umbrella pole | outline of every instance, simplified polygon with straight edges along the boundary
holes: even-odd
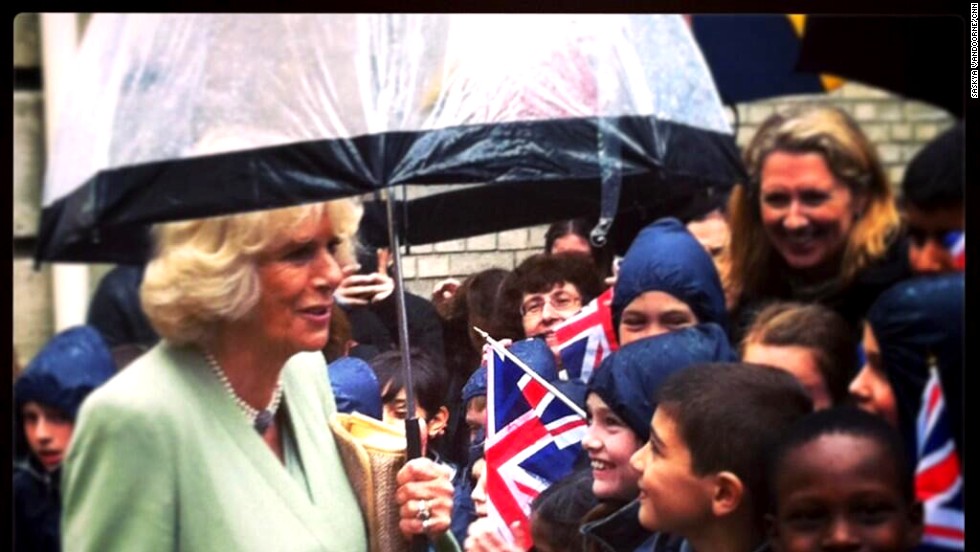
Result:
[[[403,275],[401,261],[399,237],[394,219],[393,206],[394,200],[391,188],[385,190],[386,210],[389,233],[389,242],[395,269],[395,293],[397,307],[399,342],[402,362],[407,414],[405,422],[407,453],[407,460],[422,456],[421,445],[420,426],[416,415],[415,398],[409,347],[409,339]],[[416,552],[425,552],[428,548],[427,538],[423,535],[415,535],[411,541],[411,551]]]
[[[416,413],[414,387],[410,357],[407,315],[398,230],[394,221],[392,189],[385,190],[387,219],[389,232],[389,242],[395,269],[395,294],[397,307],[399,343],[403,370],[407,414],[406,423],[406,434],[409,460],[421,456],[421,447],[420,430]]]

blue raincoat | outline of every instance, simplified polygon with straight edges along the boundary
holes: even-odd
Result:
[[[597,394],[636,434],[640,440],[646,441],[649,437],[651,419],[656,408],[655,396],[660,386],[672,374],[696,363],[733,361],[737,358],[723,329],[715,323],[704,323],[696,326],[642,339],[626,345],[605,359],[588,384],[589,392]],[[641,526],[637,516],[639,505],[636,499],[607,517],[586,523],[581,528],[581,532],[605,551],[672,551],[680,548],[681,540],[668,535],[650,532]]]
[[[338,412],[349,413],[356,411],[379,420],[382,419],[383,410],[382,406],[380,385],[374,371],[366,361],[353,357],[342,357],[329,364],[327,374],[333,391]]]
[[[614,328],[618,328],[623,311],[637,296],[649,291],[660,291],[668,293],[687,304],[701,323],[712,322],[727,330],[728,324],[724,293],[716,267],[705,249],[677,218],[663,218],[647,226],[637,235],[622,261],[614,290],[612,310]]]
[[[654,397],[661,384],[672,374],[694,363],[736,361],[737,357],[721,327],[713,323],[707,323],[639,340],[626,345],[605,359],[589,383],[589,392],[596,393],[644,442],[649,436],[650,423],[656,406]]]
[[[60,410],[74,422],[82,402],[92,390],[104,383],[115,374],[116,368],[108,347],[98,332],[90,326],[79,326],[55,335],[32,360],[14,385],[15,417],[15,432],[20,450],[28,451],[21,410],[27,402],[35,402]],[[13,477],[15,551],[60,551],[60,468],[49,473],[32,453],[26,453],[15,463]]]
[[[963,358],[965,313],[965,278],[963,273],[951,273],[946,275],[921,277],[901,282],[880,295],[869,311],[867,317],[879,346],[882,364],[891,384],[897,403],[900,429],[905,437],[910,460],[915,462],[916,422],[925,385],[930,375],[928,356],[934,354],[947,408],[947,416],[959,456],[961,469],[966,470],[962,455],[964,448],[963,376],[965,371]]]

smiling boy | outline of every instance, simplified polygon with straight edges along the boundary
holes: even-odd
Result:
[[[768,494],[765,488],[764,461],[775,440],[785,428],[812,410],[812,401],[793,376],[778,369],[742,363],[708,363],[693,366],[672,375],[659,389],[657,409],[653,415],[649,441],[631,457],[632,467],[641,472],[639,521],[646,529],[681,537],[687,541],[681,549],[701,552],[750,552],[765,547],[764,516]]]

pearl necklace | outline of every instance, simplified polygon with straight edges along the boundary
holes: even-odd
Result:
[[[204,355],[209,366],[242,411],[259,434],[264,434],[273,421],[281,401],[283,391],[281,381],[278,381],[270,403],[264,410],[260,411],[249,404],[237,394],[217,360],[210,352],[204,350]]]

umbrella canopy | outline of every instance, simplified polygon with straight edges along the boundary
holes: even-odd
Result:
[[[814,15],[807,18],[798,67],[805,71],[824,71],[938,106],[961,118],[964,112],[965,21],[959,16],[832,16]]]
[[[37,260],[128,262],[143,260],[148,250],[146,228],[152,223],[292,205],[372,192],[396,185],[472,184],[469,189],[503,186],[513,202],[528,190],[545,185],[554,196],[587,194],[590,205],[597,204],[601,182],[623,182],[624,197],[635,183],[697,189],[729,187],[742,176],[737,150],[710,75],[682,18],[674,15],[368,15],[100,14],[93,16],[78,55],[76,85],[65,100],[47,170]]]
[[[831,76],[798,71],[796,67],[800,51],[800,46],[806,15],[766,14],[718,15],[712,14],[694,14],[689,17],[692,30],[712,74],[722,100],[728,105],[784,95],[822,93],[838,88],[844,81]]]

